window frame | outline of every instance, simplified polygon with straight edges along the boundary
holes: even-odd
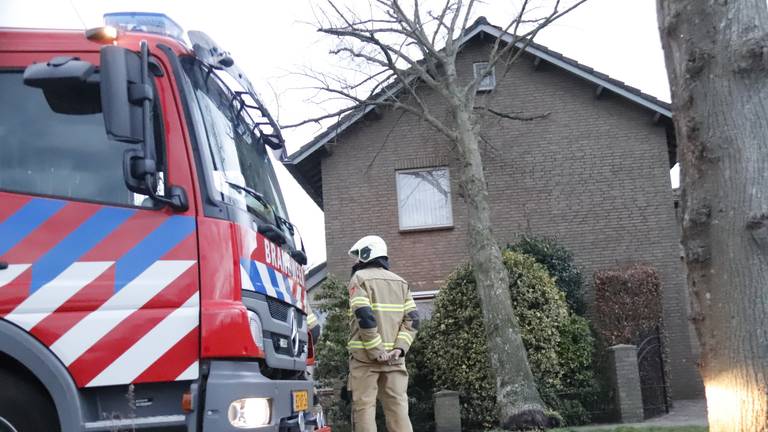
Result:
[[[167,184],[169,176],[169,165],[166,145],[167,141],[164,112],[159,89],[158,82],[165,74],[158,76],[153,76],[152,84],[155,94],[153,109],[157,109],[158,125],[153,121],[153,132],[157,129],[158,134],[154,138],[157,156],[163,164],[161,171],[163,186]],[[21,195],[53,199],[65,201],[141,210],[158,211],[162,210],[165,206],[158,202],[154,202],[152,206],[144,206],[136,204],[68,196],[11,189],[4,187],[0,187],[0,192]],[[27,66],[0,66],[0,74],[11,73],[17,73],[22,76]],[[126,191],[130,192],[123,176],[123,167],[121,162],[119,174]],[[108,138],[105,130],[105,143],[112,145],[118,144]],[[132,147],[126,147],[120,152],[123,154]],[[159,62],[155,59],[155,63],[159,66]],[[103,112],[98,115],[104,116]],[[150,61],[154,60],[151,56]],[[134,144],[125,144],[129,146]]]
[[[495,69],[494,65],[491,69],[491,73],[480,82],[477,91],[480,92],[488,92],[494,90],[497,84],[496,80]],[[474,62],[473,65],[473,75],[476,79],[480,74],[479,69],[480,67],[484,67],[487,69],[489,62]],[[483,81],[487,79],[491,82],[484,85]]]
[[[400,232],[415,232],[426,231],[449,230],[454,228],[453,207],[453,195],[451,190],[450,169],[447,165],[442,165],[438,166],[432,166],[415,168],[399,169],[395,170],[396,207],[398,214],[398,227]],[[399,174],[418,172],[432,171],[445,170],[447,177],[448,205],[447,209],[448,217],[448,222],[444,224],[434,225],[425,225],[404,227],[402,221],[400,203],[400,188],[398,182],[398,178]]]

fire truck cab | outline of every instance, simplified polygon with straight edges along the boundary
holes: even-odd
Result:
[[[298,230],[289,221],[272,163],[285,153],[283,136],[251,84],[228,53],[202,32],[185,33],[171,19],[159,14],[106,14],[108,26],[82,31],[0,29],[0,374],[0,432],[154,430],[211,431],[327,431],[306,369],[313,357],[303,267],[307,261]]]

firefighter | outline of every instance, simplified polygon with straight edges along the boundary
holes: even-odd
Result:
[[[349,293],[351,314],[350,324],[351,332],[348,348],[350,355],[348,388],[351,392],[354,432],[376,431],[375,413],[377,396],[383,407],[388,431],[411,432],[412,428],[408,415],[408,402],[407,395],[408,375],[405,364],[405,356],[414,340],[419,324],[419,316],[407,283],[389,269],[387,250],[384,240],[377,236],[366,236],[353,245],[348,254],[356,259],[348,289]]]

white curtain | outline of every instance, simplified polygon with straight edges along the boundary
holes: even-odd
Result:
[[[447,168],[432,168],[434,169],[397,171],[397,185],[400,229],[439,227],[452,225],[452,215],[450,189],[449,173]]]

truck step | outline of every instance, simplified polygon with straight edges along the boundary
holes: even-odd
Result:
[[[126,419],[117,419],[103,420],[85,423],[85,431],[111,431],[124,428],[133,428],[138,429],[158,427],[181,426],[185,425],[185,415],[167,415],[165,416],[159,416],[145,417]]]

